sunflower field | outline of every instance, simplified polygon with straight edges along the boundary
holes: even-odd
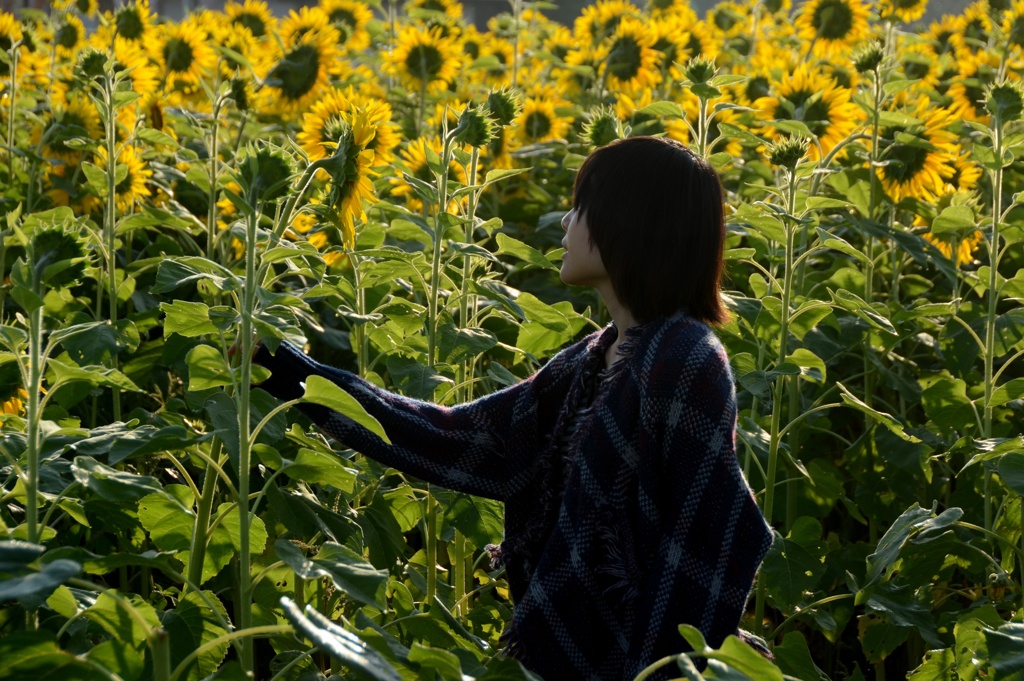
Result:
[[[266,372],[250,360],[255,343],[297,342],[315,357],[407,395],[453,405],[523,379],[566,344],[610,321],[595,293],[559,283],[561,217],[569,207],[575,169],[592,149],[630,135],[668,135],[711,160],[727,193],[727,300],[733,319],[720,329],[738,383],[738,456],[776,535],[742,625],[768,642],[774,662],[734,638],[711,650],[694,627],[680,627],[680,656],[655,663],[686,679],[1024,679],[1024,89],[1024,0],[981,0],[927,25],[923,0],[726,0],[700,18],[684,0],[598,0],[567,27],[548,19],[549,3],[515,0],[480,31],[455,0],[328,0],[278,18],[259,0],[165,21],[139,0],[99,14],[95,0],[70,0],[0,18],[0,678],[105,680],[532,679],[497,640],[512,611],[502,571],[491,570],[484,547],[502,537],[501,505],[429,486],[329,441],[293,406],[302,401],[326,405],[379,429],[348,395],[328,382],[309,381],[303,399],[280,404],[257,386]]]

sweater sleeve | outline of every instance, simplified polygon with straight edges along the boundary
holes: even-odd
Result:
[[[682,353],[649,368],[643,411],[644,449],[659,458],[660,479],[649,484],[648,517],[654,550],[636,604],[635,626],[629,645],[629,674],[635,674],[655,660],[689,649],[677,629],[683,622],[700,628],[710,646],[719,647],[727,635],[736,633],[757,570],[773,539],[739,466],[735,446],[736,405],[734,388],[726,354],[710,330],[701,338],[672,345]]]
[[[503,501],[515,479],[506,455],[506,443],[516,423],[528,418],[534,408],[531,387],[536,376],[471,402],[451,407],[408,398],[383,390],[349,372],[318,363],[290,344],[283,343],[274,354],[261,345],[253,360],[271,371],[271,377],[258,386],[283,401],[303,396],[305,379],[314,374],[332,381],[351,395],[380,422],[391,441],[390,445],[342,414],[323,406],[304,403],[298,406],[323,431],[340,442],[383,463],[449,489]]]

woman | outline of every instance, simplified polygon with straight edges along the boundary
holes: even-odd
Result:
[[[301,407],[324,431],[349,447],[432,483],[505,502],[505,536],[500,546],[489,546],[493,565],[504,565],[514,604],[512,622],[504,634],[508,653],[547,679],[630,679],[656,659],[688,649],[677,628],[683,622],[699,627],[712,647],[736,631],[756,571],[773,539],[735,458],[735,389],[724,349],[708,325],[726,320],[719,294],[724,235],[722,187],[712,167],[680,144],[661,138],[639,137],[617,141],[590,154],[577,174],[571,211],[565,216],[561,280],[598,289],[614,323],[563,350],[531,378],[473,402],[448,408],[391,394],[347,372],[327,367],[285,344],[273,355],[262,347],[255,358],[273,374],[262,386],[280,399],[301,397],[307,375],[327,376],[353,395],[386,428],[391,446],[336,412],[313,404]]]

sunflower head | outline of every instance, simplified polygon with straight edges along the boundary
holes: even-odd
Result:
[[[627,136],[621,121],[610,107],[602,106],[587,113],[583,127],[583,139],[589,147],[594,149],[602,147],[616,140]]]
[[[791,171],[795,169],[802,159],[806,156],[809,146],[807,138],[791,135],[776,140],[768,146],[767,153],[769,161],[772,165],[785,168]]]
[[[490,114],[500,126],[509,126],[519,114],[522,106],[520,93],[513,89],[504,88],[490,92],[484,105]]]
[[[884,52],[882,46],[878,43],[873,41],[863,45],[854,52],[852,56],[852,61],[858,72],[862,73],[873,72],[877,71],[884,57]]]
[[[247,194],[255,203],[260,202],[268,204],[276,203],[288,193],[294,170],[291,160],[282,150],[266,147],[256,150],[250,149],[246,158],[241,163],[239,171],[241,185],[247,188]]]
[[[482,106],[465,107],[459,118],[457,126],[454,131],[456,140],[475,148],[481,147],[489,143],[494,137],[496,133],[496,123]]]
[[[690,59],[687,64],[684,71],[685,76],[691,84],[705,84],[715,75],[716,71],[714,60],[701,56],[697,56]]]
[[[1000,127],[1006,123],[1020,119],[1024,110],[1024,88],[1019,81],[1007,81],[998,85],[992,86],[986,94],[985,103],[986,108],[993,116],[995,125]]]
[[[116,12],[114,16],[114,26],[118,36],[130,41],[139,41],[145,38],[151,22],[148,0],[138,0],[134,2],[129,2],[122,5]]]

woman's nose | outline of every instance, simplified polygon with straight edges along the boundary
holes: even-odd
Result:
[[[561,221],[561,225],[563,229],[563,231],[567,231],[568,226],[572,212],[573,211],[568,211],[563,217]]]

